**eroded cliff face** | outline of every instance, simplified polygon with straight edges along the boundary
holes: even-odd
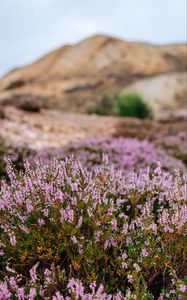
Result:
[[[61,109],[65,111],[85,112],[98,101],[100,95],[106,91],[113,93],[122,89],[137,91],[141,93],[144,91],[145,100],[149,102],[157,116],[161,113],[164,107],[169,110],[171,105],[171,110],[180,109],[184,108],[186,88],[185,82],[186,56],[186,45],[178,45],[156,46],[147,44],[127,42],[107,36],[94,36],[75,45],[63,47],[54,51],[32,64],[23,68],[17,69],[11,72],[0,81],[0,101],[12,98],[17,95],[25,93],[45,97],[47,105],[52,108]]]

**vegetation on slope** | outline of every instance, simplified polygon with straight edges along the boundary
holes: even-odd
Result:
[[[184,179],[177,174],[174,177],[161,171],[159,165],[153,172],[137,173],[129,173],[126,177],[105,162],[101,167],[94,171],[89,171],[78,161],[71,158],[66,158],[62,160],[52,160],[47,164],[36,162],[35,169],[26,161],[24,173],[18,173],[13,170],[11,163],[7,161],[7,167],[10,183],[3,183],[0,193],[0,221],[1,225],[0,246],[0,269],[0,299],[103,299],[183,299],[187,296],[186,283],[187,279],[186,268],[187,243],[185,234],[187,229],[186,198],[185,184]]]

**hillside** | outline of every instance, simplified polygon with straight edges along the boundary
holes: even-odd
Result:
[[[151,106],[158,94],[162,95],[167,79],[171,82],[172,76],[172,92],[169,93],[164,101],[171,101],[175,110],[175,103],[181,102],[181,105],[176,104],[180,109],[184,107],[184,95],[186,91],[185,82],[184,83],[186,64],[186,45],[174,45],[158,46],[140,43],[128,42],[106,36],[94,36],[74,45],[65,46],[50,53],[34,63],[25,67],[14,70],[5,76],[0,82],[0,100],[8,99],[12,98],[16,95],[27,93],[46,97],[46,102],[48,106],[64,110],[84,112],[90,107],[94,105],[99,98],[105,91],[114,92],[124,88],[131,89],[133,83],[133,90],[136,90],[137,84],[145,79],[154,80],[155,87],[151,93]],[[153,108],[158,114],[162,108],[157,105],[156,110],[153,104]],[[146,91],[147,85],[144,80],[143,89]],[[159,89],[157,89],[157,77],[159,84]],[[158,92],[155,96],[155,88]],[[150,92],[150,85],[148,81],[149,90]],[[163,77],[163,85],[161,82]],[[160,77],[163,73],[165,75]]]

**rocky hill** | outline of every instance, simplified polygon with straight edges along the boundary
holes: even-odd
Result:
[[[4,77],[0,82],[0,100],[14,98],[15,95],[28,94],[36,95],[46,97],[46,104],[50,107],[70,111],[84,112],[98,101],[100,96],[106,91],[112,93],[124,89],[128,89],[139,92],[143,91],[146,99],[149,98],[154,111],[159,114],[164,106],[163,100],[167,102],[167,108],[169,110],[168,103],[172,103],[171,110],[184,108],[184,96],[186,92],[185,79],[185,71],[187,63],[186,58],[186,45],[175,45],[157,46],[148,44],[128,42],[106,36],[94,36],[75,45],[69,45],[56,50],[30,65],[19,69],[15,69]],[[172,89],[168,88],[171,92],[166,92],[168,83]],[[162,99],[158,101],[155,99]]]

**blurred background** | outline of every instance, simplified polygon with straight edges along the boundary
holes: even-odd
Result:
[[[93,35],[98,34],[105,34],[127,40],[160,44],[177,43],[185,43],[186,39],[186,0],[160,0],[156,1],[142,0],[120,0],[116,1],[110,0],[97,0],[93,2],[74,0],[65,1],[61,0],[33,0],[29,1],[19,0],[1,0],[0,7],[0,39],[1,43],[0,72],[1,76],[13,68],[30,63],[41,56],[65,44],[74,43]]]
[[[121,160],[132,169],[137,169],[141,160],[144,166],[161,160],[166,169],[178,167],[182,170],[186,169],[187,157],[186,124],[187,98],[186,70],[187,62],[186,39],[186,0],[159,0],[155,1],[143,0],[97,0],[93,2],[74,0],[65,1],[61,0],[0,0],[0,43],[1,47],[0,66],[0,159],[4,173],[4,156],[10,153],[20,169],[23,156],[39,152],[46,153],[48,157],[59,151],[68,153],[72,151],[79,153],[78,149],[89,145],[90,152],[80,154],[99,163],[98,153],[111,152],[111,160],[121,162]],[[114,148],[120,153],[120,157],[112,159]],[[133,150],[136,158],[128,157]],[[145,158],[152,157],[152,161]]]

